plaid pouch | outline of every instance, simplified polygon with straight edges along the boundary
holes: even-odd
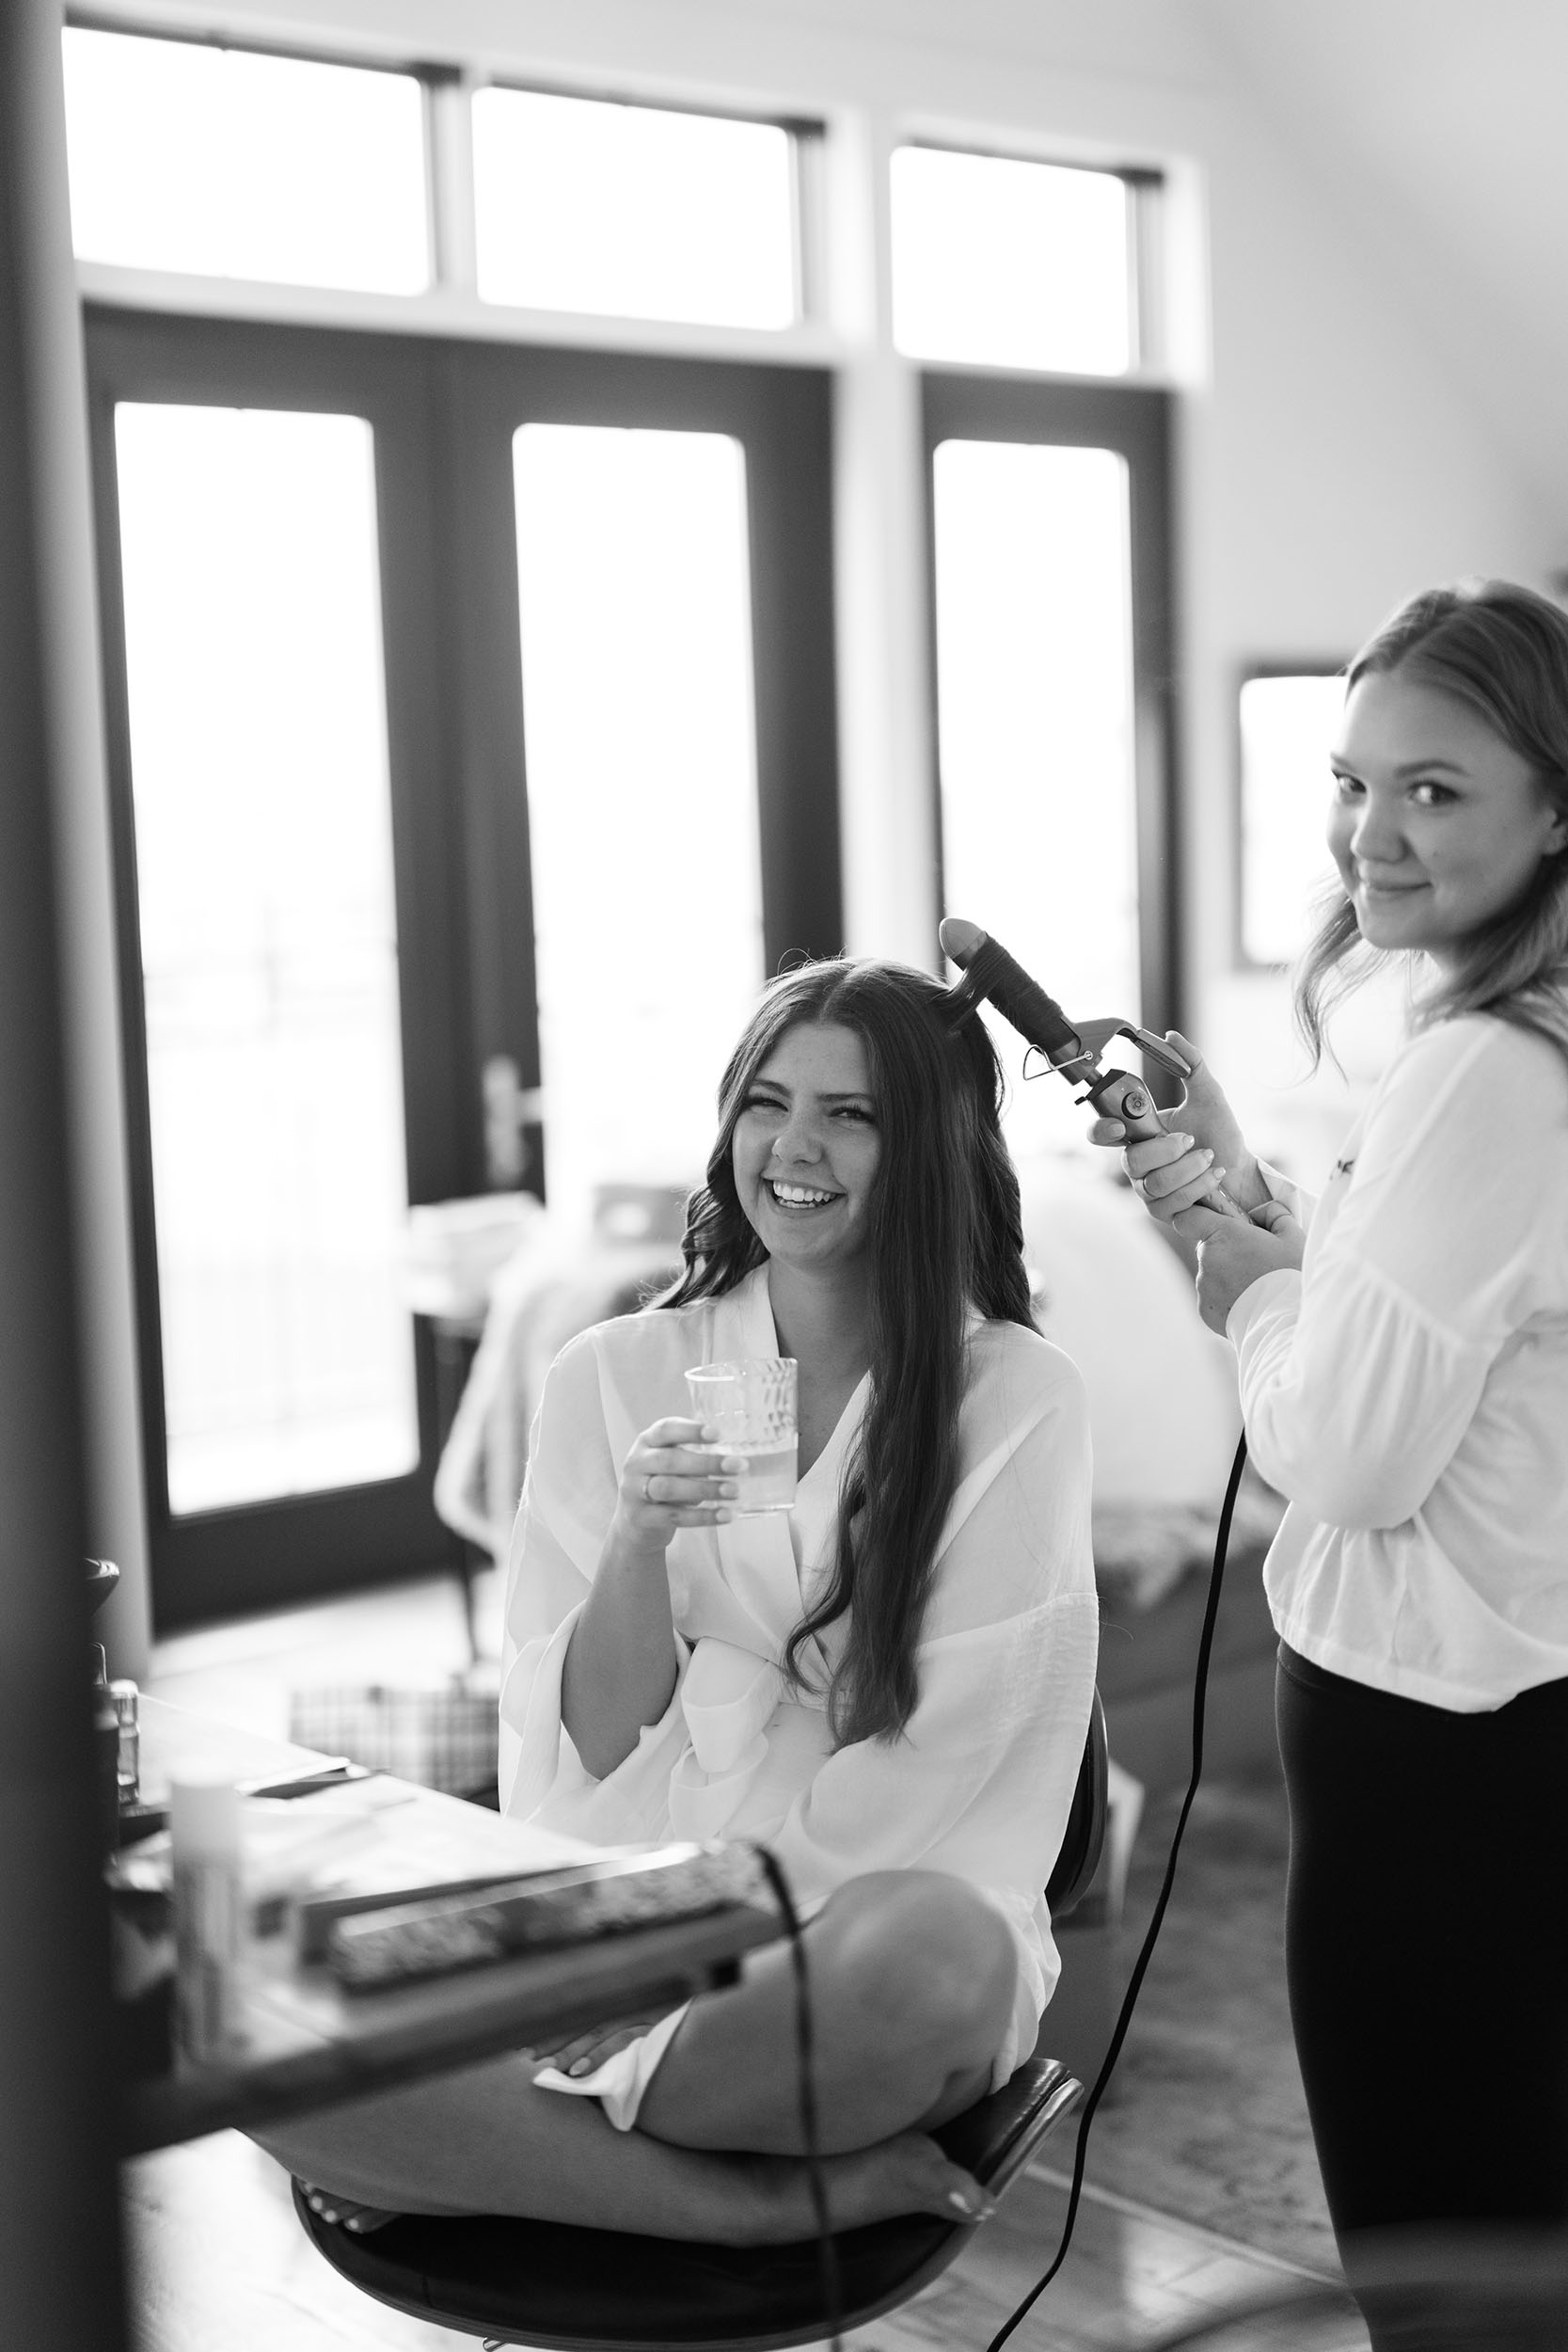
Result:
[[[348,1756],[352,1761],[448,1793],[470,1797],[493,1786],[497,1778],[499,1714],[496,1692],[472,1688],[456,1677],[447,1686],[325,1685],[295,1690],[291,1695],[289,1737],[294,1743]]]

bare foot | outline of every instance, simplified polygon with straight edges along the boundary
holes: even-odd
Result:
[[[835,2233],[903,2214],[928,2212],[951,2223],[972,2225],[991,2217],[995,2203],[971,2174],[950,2161],[932,2137],[910,2131],[871,2147],[823,2158],[820,2168],[832,2226]],[[750,2168],[761,2201],[755,2230],[747,2242],[765,2244],[796,2242],[816,2235],[816,2222],[806,2166],[799,2157],[758,2156],[740,2160]]]
[[[327,2222],[338,2224],[356,2234],[366,2234],[402,2217],[397,2212],[368,2204],[302,2181],[298,2185],[311,2211]]]

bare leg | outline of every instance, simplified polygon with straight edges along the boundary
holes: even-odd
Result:
[[[616,2133],[595,2104],[532,2089],[527,2058],[505,2059],[257,2136],[282,2164],[351,2205],[421,2213],[507,2213],[665,2236],[738,2244],[789,2242],[812,2235],[816,2225],[800,2137],[793,1988],[785,1946],[756,1955],[740,1986],[695,2001],[651,2086],[636,2131]],[[990,2209],[982,2190],[920,2130],[959,2111],[983,2090],[1011,2009],[1014,1963],[1010,1940],[997,1916],[959,1883],[937,1874],[891,1873],[852,1883],[838,1892],[808,1931],[817,2048],[816,2075],[830,2207],[837,2229],[914,2210],[978,2219]]]
[[[838,1889],[807,1931],[820,2146],[831,2153],[867,2147],[911,2128],[932,2129],[982,2096],[1011,2016],[1017,1969],[1012,1941],[1000,1916],[963,1883],[940,1872],[870,1873]],[[683,2147],[801,2153],[795,1987],[788,1946],[781,1942],[751,1956],[741,1983],[693,2003],[644,2095],[638,2128]]]
[[[332,2213],[509,2214],[678,2239],[741,2245],[797,2242],[814,2235],[816,2226],[806,2165],[800,2158],[703,2152],[667,2146],[639,2132],[616,2132],[594,2103],[531,2088],[527,2059],[505,2060],[253,2135],[285,2168],[306,2181],[334,2185],[323,2201]],[[924,2135],[908,2133],[877,2148],[825,2159],[823,2170],[835,2228],[921,2210],[955,2220],[984,2219],[991,2207],[977,2185]]]

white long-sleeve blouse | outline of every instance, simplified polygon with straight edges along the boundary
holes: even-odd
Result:
[[[961,1424],[961,1474],[939,1544],[938,1569],[918,1650],[919,1701],[901,1739],[832,1746],[821,1691],[847,1630],[842,1618],[807,1650],[815,1690],[791,1687],[781,1671],[786,1639],[832,1571],[841,1472],[864,1412],[863,1382],[823,1453],[800,1480],[795,1510],[675,1533],[666,1561],[680,1667],[671,1704],[621,1765],[600,1781],[587,1773],[561,1720],[561,1668],[614,1514],[620,1468],[636,1435],[662,1416],[688,1412],[683,1372],[704,1362],[778,1353],[764,1267],[723,1298],[618,1319],[582,1334],[559,1356],[543,1391],[509,1563],[500,1709],[502,1801],[507,1812],[610,1846],[683,1837],[757,1839],[771,1845],[806,1909],[861,1872],[915,1866],[949,1871],[976,1886],[1008,1921],[1021,1961],[1012,2031],[995,2064],[998,2083],[1030,2052],[1058,1966],[1042,1890],[1064,1833],[1087,1729],[1099,1629],[1089,1542],[1090,1450],[1083,1386],[1069,1359],[1033,1331],[974,1318]]]
[[[1266,1582],[1277,1628],[1291,1647],[1333,1673],[1456,1711],[1485,1711],[1541,1683],[1568,1676],[1568,1067],[1544,1039],[1492,1017],[1472,1014],[1420,1031],[1397,1056],[1351,1136],[1310,1220],[1303,1268],[1257,1280],[1234,1302],[1227,1326],[1238,1354],[1244,1422],[1254,1462],[1290,1503],[1267,1564]]]

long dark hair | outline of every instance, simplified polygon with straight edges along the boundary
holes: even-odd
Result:
[[[1530,765],[1551,806],[1568,819],[1568,612],[1546,598],[1511,581],[1490,580],[1426,590],[1401,605],[1347,668],[1347,691],[1366,675],[1399,673],[1462,701]],[[1568,853],[1544,855],[1522,898],[1471,933],[1442,981],[1419,998],[1414,1017],[1420,1027],[1465,1011],[1483,1010],[1544,1035],[1568,1060]],[[1316,1062],[1323,1057],[1326,1011],[1390,959],[1363,946],[1351,898],[1337,887],[1325,898],[1319,927],[1296,968],[1295,1017]]]
[[[827,1694],[830,1725],[837,1743],[900,1735],[919,1697],[915,1655],[934,1573],[937,1543],[958,1480],[969,1311],[1033,1327],[1016,1174],[999,1126],[1002,1074],[989,1034],[974,1012],[953,1019],[946,992],[928,974],[889,961],[839,960],[800,965],[771,983],[732,1057],[719,1089],[719,1129],[703,1186],[691,1195],[682,1248],[686,1270],[660,1307],[725,1295],[766,1261],[767,1253],[739,1204],[731,1157],[736,1124],[757,1073],[786,1032],[803,1024],[843,1025],[861,1036],[867,1055],[881,1149],[869,1206],[870,1394],[859,1439],[843,1475],[834,1567],[823,1597],[790,1634],[785,1667],[798,1687],[806,1683],[800,1654],[811,1638],[849,1612],[848,1636]]]

